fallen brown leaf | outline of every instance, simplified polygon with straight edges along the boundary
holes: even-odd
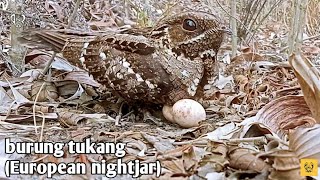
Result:
[[[299,159],[306,158],[317,159],[319,163],[320,161],[320,144],[319,140],[320,134],[320,125],[318,124],[317,124],[312,127],[307,128],[305,127],[300,127],[294,130],[290,130],[289,137],[289,148],[294,151],[296,155]]]
[[[304,97],[311,111],[313,116],[318,124],[319,122],[320,124],[320,107],[319,109],[320,103],[320,74],[319,72],[309,60],[301,55],[296,54],[298,55],[292,54],[294,55],[291,55],[289,60],[290,64],[293,68],[304,95]]]
[[[254,155],[253,156],[253,151],[248,149],[239,148],[235,148],[229,152],[230,166],[236,169],[245,170],[253,170],[257,172],[261,172],[269,168],[269,165],[264,162],[265,161],[259,158]]]
[[[261,132],[262,132],[268,129],[272,132],[277,134],[280,138],[284,138],[288,131],[286,130],[294,128],[298,126],[311,126],[315,124],[315,120],[312,117],[310,110],[305,101],[303,96],[286,96],[279,98],[272,101],[259,110],[256,116],[246,119],[241,123],[247,127],[243,130],[243,134],[250,132],[250,128],[254,128],[253,124],[260,124],[265,126],[260,128]]]

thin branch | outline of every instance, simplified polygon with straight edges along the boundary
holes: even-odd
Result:
[[[253,12],[256,12],[256,15],[254,19],[249,23],[249,27],[251,27],[248,29],[252,30],[254,28],[251,28],[255,25],[254,24],[257,20],[265,5],[267,1],[265,0],[261,6],[259,10]]]
[[[240,20],[233,16],[225,10],[223,6],[222,6],[218,0],[216,0],[216,1],[219,6],[226,14],[232,18],[235,18],[233,19],[237,20],[237,22],[245,28],[249,33],[247,34],[252,34],[249,30],[249,29],[245,27],[245,26]],[[257,39],[257,43],[262,44],[258,41]],[[253,39],[255,39],[254,37]]]
[[[232,32],[232,58],[236,56],[237,50],[237,25],[236,20],[235,18],[231,18],[231,22]],[[231,15],[234,16],[236,15],[236,2],[232,0],[230,1],[231,11]]]
[[[252,39],[255,34],[262,24],[267,18],[275,8],[279,6],[284,0],[279,0],[277,3],[273,4],[273,5],[269,11],[262,19],[256,27],[256,28],[252,30],[253,32],[249,39],[249,41]]]
[[[80,5],[81,0],[77,0],[76,3],[75,7],[74,8],[73,12],[68,21],[67,29],[70,29],[72,25],[72,23],[77,13],[78,9]]]
[[[50,60],[48,61],[40,76],[41,77],[42,77],[48,72],[50,67],[51,67],[51,65],[54,60],[54,58],[55,58],[57,53],[55,52],[53,52],[53,53]]]

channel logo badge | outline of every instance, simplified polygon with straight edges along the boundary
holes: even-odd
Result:
[[[318,174],[318,160],[316,159],[301,159],[300,162],[300,175],[303,176],[317,176]]]

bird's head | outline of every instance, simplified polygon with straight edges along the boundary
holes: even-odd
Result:
[[[188,10],[183,12],[168,16],[160,20],[151,33],[151,37],[155,39],[158,43],[160,47],[171,49],[174,54],[178,56],[183,56],[189,59],[193,59],[197,57],[206,58],[215,58],[224,38],[224,34],[230,32],[226,26],[224,26],[220,18],[213,14],[207,12],[197,11]]]

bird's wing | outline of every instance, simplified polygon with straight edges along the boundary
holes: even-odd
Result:
[[[186,96],[193,97],[196,93],[199,85],[203,77],[204,73],[204,68],[202,60],[200,58],[196,58],[192,60],[187,59],[182,56],[177,57],[173,55],[170,55],[173,53],[167,52],[159,52],[160,60],[161,64],[165,71],[169,74],[170,78],[173,82],[177,82],[175,84],[177,87],[173,89],[185,89],[184,96]]]
[[[31,48],[37,48],[51,50],[61,52],[68,46],[74,45],[76,47],[83,48],[84,44],[94,42],[99,46],[95,48],[101,49],[104,46],[108,46],[120,50],[144,54],[148,54],[153,52],[155,48],[149,41],[146,37],[140,34],[129,33],[132,31],[128,31],[128,33],[122,32],[116,32],[112,31],[104,32],[85,32],[70,30],[41,30],[32,29],[23,32],[19,38],[18,38],[21,43]],[[136,30],[131,32],[136,32]],[[95,42],[99,42],[98,44]]]
[[[147,38],[142,35],[136,35],[127,33],[111,31],[105,32],[85,32],[70,30],[37,30],[34,29],[23,32],[22,34],[18,39],[22,44],[30,48],[37,49],[43,49],[50,50],[58,52],[62,52],[64,57],[70,62],[78,67],[86,69],[83,65],[83,58],[86,54],[86,61],[99,61],[104,60],[106,55],[105,51],[113,48],[119,51],[128,52],[145,55],[153,53],[155,51],[155,47],[152,44]],[[93,58],[88,58],[88,56],[96,56]],[[95,62],[91,62],[92,64],[97,63]]]

